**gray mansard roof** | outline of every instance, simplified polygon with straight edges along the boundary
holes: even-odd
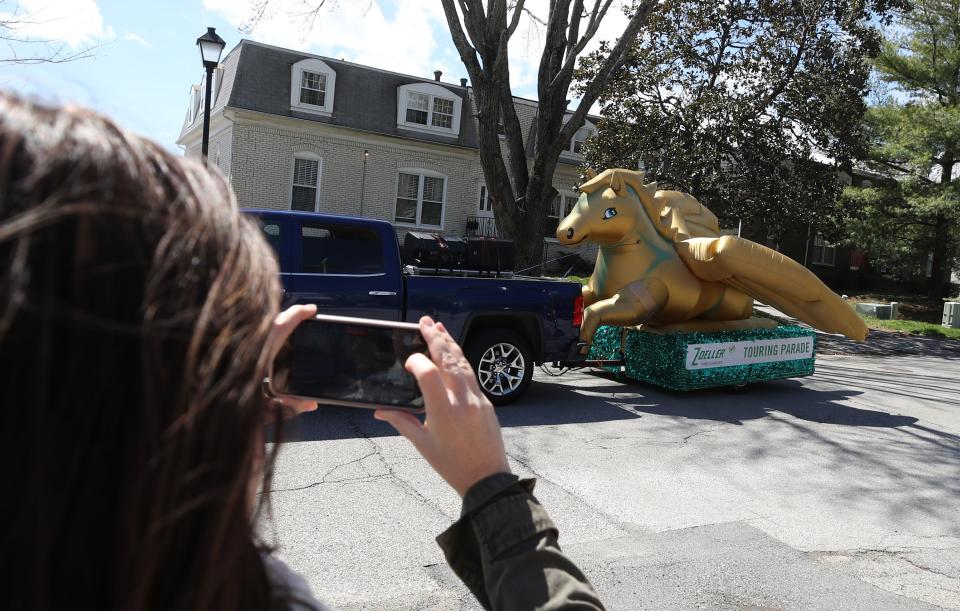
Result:
[[[377,134],[475,149],[479,148],[478,128],[469,88],[425,78],[418,78],[344,61],[286,49],[243,39],[223,60],[221,79],[212,102],[212,113],[225,107],[307,120]],[[462,100],[460,130],[458,136],[428,133],[397,128],[398,87],[416,83],[423,83],[442,87]],[[336,87],[331,116],[303,112],[291,107],[291,74],[294,63],[311,58],[320,59],[336,72]],[[532,141],[536,126],[535,115],[524,128],[528,133],[528,141]],[[184,123],[181,136],[200,125],[198,121]],[[516,103],[535,108],[536,101],[515,98]],[[579,161],[561,156],[560,163],[578,165]],[[594,123],[600,118],[591,115],[586,118]],[[533,155],[533,146],[527,146],[527,155]]]
[[[474,111],[466,88],[432,80],[412,77],[325,57],[287,50],[259,43],[243,40],[233,53],[238,53],[236,73],[226,106],[235,108],[291,117],[386,135],[474,148],[479,147],[476,124],[473,118]],[[397,87],[414,83],[428,83],[441,86],[462,99],[460,132],[458,136],[446,136],[438,134],[415,133],[397,128]],[[300,112],[290,106],[291,68],[295,63],[308,58],[320,58],[336,72],[337,80],[332,117]]]

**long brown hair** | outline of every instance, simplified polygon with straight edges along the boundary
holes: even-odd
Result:
[[[267,367],[266,340],[278,306],[279,288],[276,263],[255,224],[240,214],[233,194],[221,176],[125,131],[97,113],[77,108],[51,108],[0,93],[0,394],[4,411],[0,450],[4,506],[13,516],[3,521],[3,572],[13,587],[11,609],[264,609],[270,607],[271,591],[260,557],[248,505],[249,485],[265,461],[268,479],[273,456],[263,456],[264,405],[259,386]]]

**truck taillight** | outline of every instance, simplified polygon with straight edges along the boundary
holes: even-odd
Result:
[[[580,327],[583,321],[583,295],[578,295],[575,299],[573,306],[573,312],[572,323],[574,327]]]

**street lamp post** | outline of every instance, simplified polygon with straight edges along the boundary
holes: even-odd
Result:
[[[361,183],[360,206],[360,210],[359,214],[362,218],[363,212],[365,193],[365,181],[367,166],[367,162],[369,158],[369,150],[364,150],[362,158],[362,178]]]
[[[200,52],[203,65],[206,71],[206,81],[204,103],[204,112],[201,151],[202,157],[206,160],[209,142],[209,126],[213,71],[219,63],[220,57],[226,43],[222,38],[217,35],[214,27],[208,27],[207,32],[197,39],[196,43]]]

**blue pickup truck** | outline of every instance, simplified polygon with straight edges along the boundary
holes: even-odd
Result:
[[[321,313],[398,321],[415,321],[426,314],[443,323],[464,348],[485,393],[496,405],[512,402],[527,390],[536,364],[582,359],[578,337],[582,316],[581,286],[573,282],[528,278],[469,277],[461,275],[419,275],[403,266],[395,229],[389,222],[322,214],[269,210],[246,210],[247,214],[258,218],[266,236],[278,255],[284,292],[283,304],[316,303]]]

